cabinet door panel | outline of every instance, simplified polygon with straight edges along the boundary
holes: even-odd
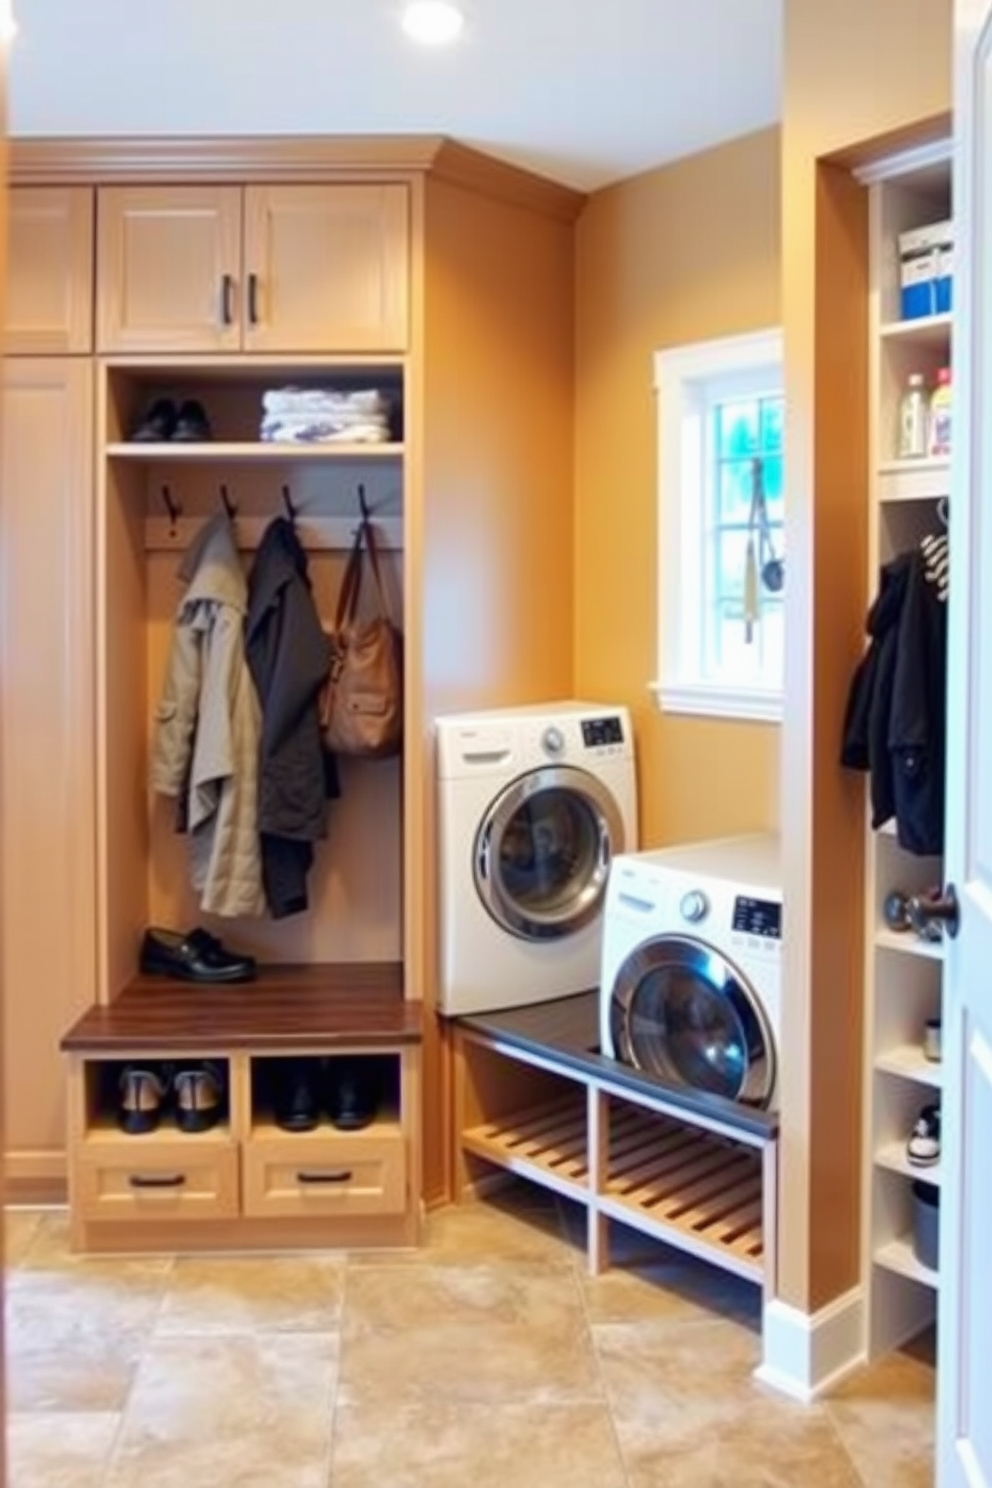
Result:
[[[96,979],[94,664],[93,621],[92,376],[90,362],[80,359],[8,359],[3,379],[2,502],[3,542],[0,546],[0,771],[3,932],[1,943],[4,995],[4,1101],[8,1171],[22,1178],[51,1177],[52,1159],[65,1149],[64,1075],[58,1042],[71,1021],[94,1000]]]
[[[54,355],[89,352],[92,348],[93,296],[93,191],[86,187],[14,187],[9,194],[9,229],[5,351],[9,354]]]
[[[239,298],[241,191],[239,187],[109,187],[98,192],[97,349],[102,352],[234,351],[240,349]],[[225,293],[225,275],[230,277],[230,290]]]
[[[255,293],[246,295],[245,348],[252,351],[293,352],[356,352],[403,351],[408,338],[408,192],[402,185],[247,186],[245,194],[245,265],[247,282],[255,277]]]

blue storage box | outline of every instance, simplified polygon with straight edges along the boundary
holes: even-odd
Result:
[[[952,302],[953,258],[953,225],[951,221],[942,221],[899,234],[900,288],[900,311],[902,319],[914,319],[950,311]]]

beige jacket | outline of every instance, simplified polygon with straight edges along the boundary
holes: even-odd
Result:
[[[245,657],[243,626],[247,603],[247,587],[229,520],[222,512],[205,525],[183,558],[178,575],[189,585],[178,609],[164,687],[158,710],[152,765],[152,789],[165,796],[179,797],[188,792],[187,826],[191,881],[204,911],[224,916],[261,916],[266,910],[257,822],[258,765],[261,718],[259,703]]]

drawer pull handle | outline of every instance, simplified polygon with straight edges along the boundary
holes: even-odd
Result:
[[[233,296],[234,282],[231,274],[225,273],[222,277],[222,294],[221,298],[222,308],[222,322],[224,326],[231,326],[234,320],[233,309]]]
[[[253,272],[248,275],[248,312],[250,325],[257,326],[259,322],[258,303],[258,275]]]
[[[315,1185],[331,1185],[347,1183],[352,1180],[353,1174],[351,1170],[340,1170],[332,1172],[320,1173],[302,1171],[297,1173],[297,1180],[300,1184]]]
[[[173,1189],[181,1187],[186,1183],[186,1177],[184,1173],[151,1176],[138,1174],[129,1176],[128,1181],[131,1187],[137,1189]]]

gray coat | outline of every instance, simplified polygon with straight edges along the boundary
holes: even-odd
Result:
[[[229,520],[222,512],[206,524],[185,554],[178,575],[189,585],[178,608],[163,693],[158,707],[152,766],[152,786],[160,794],[178,798],[188,791],[187,829],[189,840],[191,881],[204,911],[223,916],[261,916],[266,910],[257,819],[258,769],[261,711],[245,655],[243,626],[247,605],[247,587]]]

